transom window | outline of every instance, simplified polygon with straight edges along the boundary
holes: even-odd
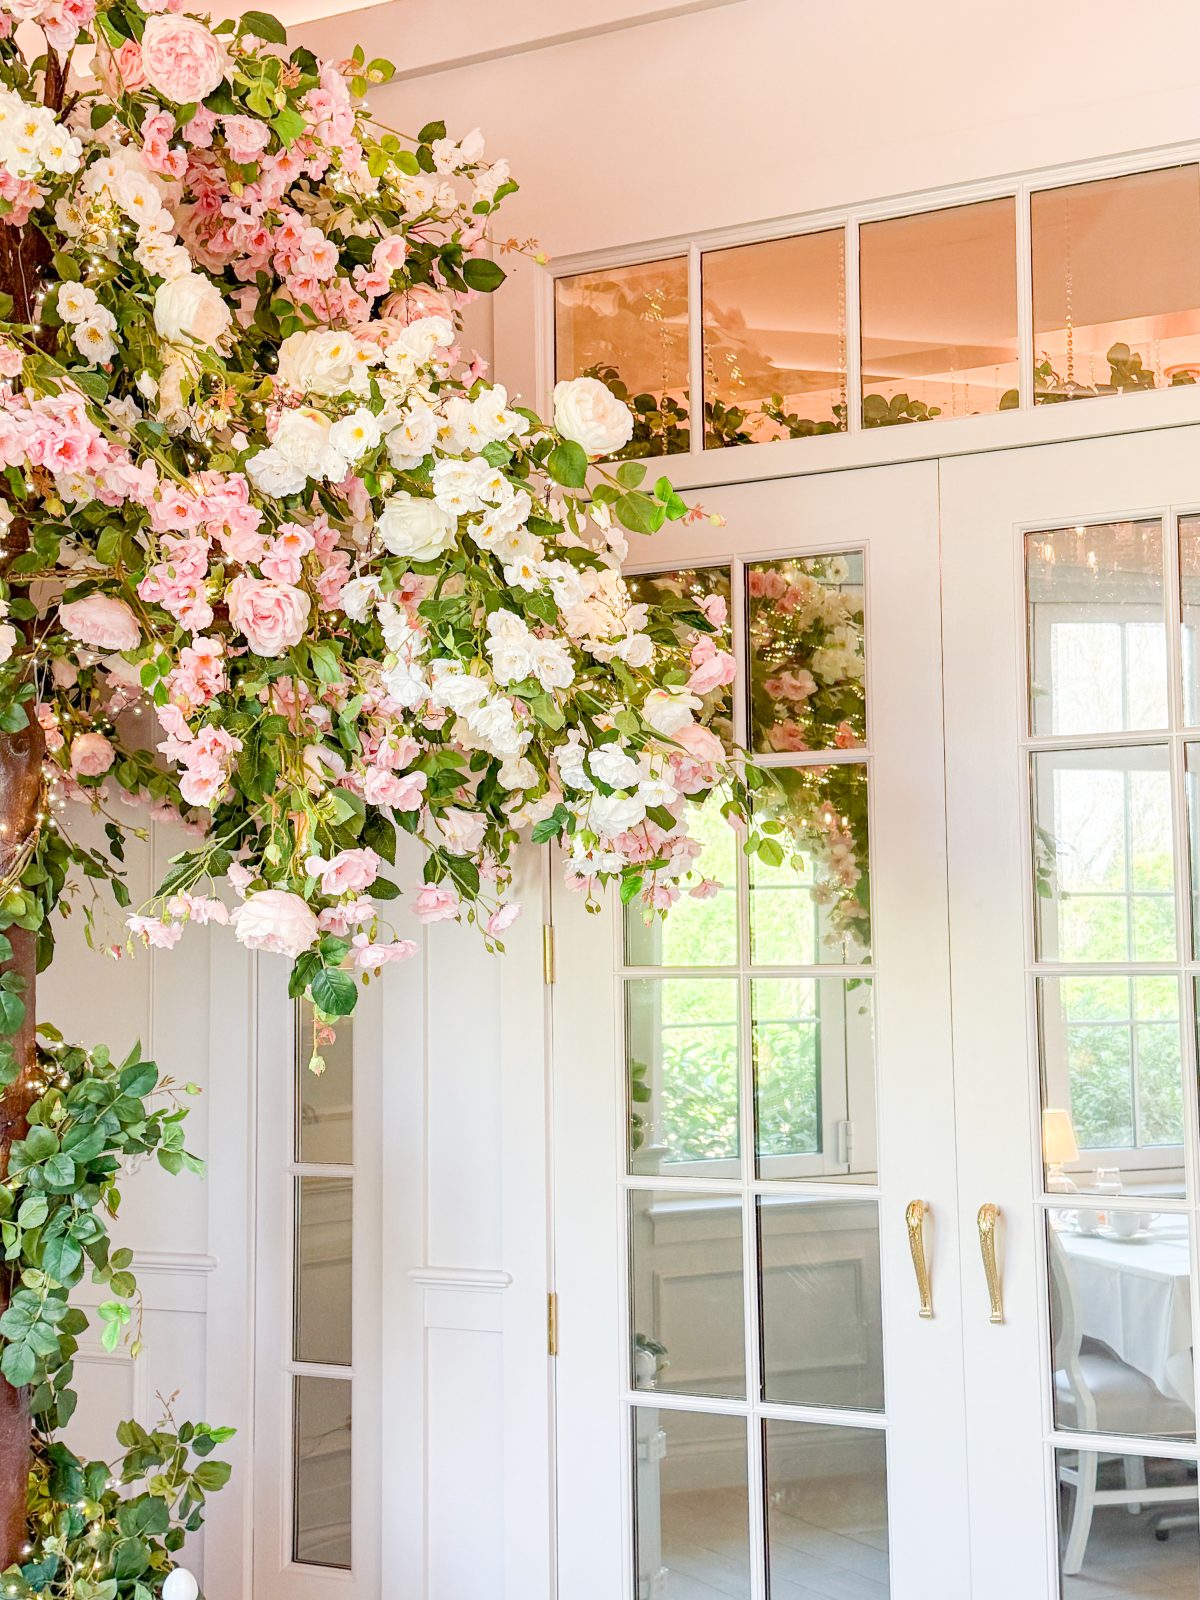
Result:
[[[661,455],[945,419],[1190,384],[1200,376],[1200,165],[1189,162],[1082,183],[1031,183],[980,201],[885,216],[866,210],[818,220],[780,236],[710,244],[698,238],[663,258],[562,275],[555,282],[555,378],[595,375],[631,404],[636,420],[629,456]]]

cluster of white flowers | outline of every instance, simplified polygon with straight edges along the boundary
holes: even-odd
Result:
[[[0,165],[16,179],[36,179],[42,172],[59,175],[77,172],[82,159],[82,143],[57,120],[52,111],[43,106],[28,102],[10,89],[0,87]]]
[[[84,283],[68,281],[60,285],[56,301],[56,309],[63,322],[71,327],[73,341],[80,352],[90,363],[103,363],[111,359],[116,349],[114,336],[117,326],[116,317],[100,303],[94,291]]]

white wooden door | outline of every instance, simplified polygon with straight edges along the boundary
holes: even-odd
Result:
[[[727,589],[745,693],[730,707],[734,733],[775,768],[814,833],[804,883],[748,864],[718,827],[709,860],[727,886],[717,898],[676,908],[664,931],[555,890],[554,1095],[558,1591],[563,1600],[704,1600],[708,1597],[965,1596],[969,1590],[959,1233],[950,1029],[939,606],[937,464],[928,463],[722,488],[703,497],[726,525],[671,530],[638,550],[632,566],[680,585]],[[906,1214],[914,1200],[929,1208],[922,1235],[932,1280],[932,1317],[922,1316]],[[820,615],[832,631],[813,680],[800,677]],[[864,902],[869,880],[870,928],[854,920],[848,887]],[[865,728],[853,693],[865,643]]]
[[[323,1047],[324,1072],[310,1072],[312,1013],[287,998],[287,964],[275,957],[258,958],[258,1002],[253,1584],[254,1600],[375,1600],[381,1591],[381,1120],[381,983],[364,990],[352,1019],[343,1019],[334,1041]]]
[[[974,1600],[1199,1595],[1193,1345],[1197,1219],[1195,982],[1196,774],[1200,769],[1196,631],[1200,552],[1200,429],[1186,428],[944,461],[941,470],[949,875]],[[981,1204],[999,1207],[1003,1321],[993,1322],[973,1222]]]

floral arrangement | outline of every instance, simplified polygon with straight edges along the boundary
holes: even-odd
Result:
[[[643,463],[619,460],[634,426],[629,411],[594,377],[559,383],[548,423],[508,394],[461,345],[461,307],[504,281],[488,228],[514,181],[476,132],[452,139],[438,122],[407,139],[371,117],[362,97],[393,72],[385,61],[320,62],[263,11],[217,24],[171,0],[0,0],[0,934],[0,1059],[9,1183],[0,1394],[0,1534],[12,1592],[93,1600],[191,1599],[195,1582],[169,1559],[220,1474],[186,1464],[224,1434],[194,1427],[125,1441],[169,1503],[144,1514],[54,1437],[70,1412],[70,1345],[81,1327],[69,1293],[87,1269],[112,1285],[105,1326],[124,1338],[135,1286],[100,1223],[125,1144],[140,1141],[172,1172],[188,1164],[176,1115],[142,1114],[156,1074],[135,1057],[115,1072],[107,1055],[35,1046],[34,976],[53,956],[53,916],[76,879],[107,880],[128,914],[129,939],[170,949],[193,923],[227,924],[243,945],[289,958],[293,993],[316,1006],[318,1043],[355,1004],[360,979],[415,952],[385,913],[400,898],[418,923],[465,918],[497,949],[520,908],[511,897],[511,856],[520,839],[561,843],[568,883],[588,894],[617,880],[622,898],[662,912],[683,892],[707,893],[687,817],[714,790],[749,851],[780,852],[778,821],[753,819],[752,792],[764,779],[726,746],[707,720],[734,674],[721,597],[634,600],[619,574],[627,530],[646,534],[690,513],[665,477],[647,487]],[[146,905],[130,906],[123,874],[125,840],[149,819],[181,821],[194,835]],[[423,844],[422,882],[395,881],[397,827]],[[103,817],[105,847],[85,843],[72,821],[80,806]],[[26,1480],[34,1519],[22,1543]]]

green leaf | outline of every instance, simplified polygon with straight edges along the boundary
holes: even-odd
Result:
[[[240,34],[252,33],[266,42],[281,44],[286,44],[287,40],[286,30],[282,23],[269,13],[254,10],[242,13],[238,30]]]
[[[313,978],[310,988],[313,1001],[319,1010],[328,1016],[348,1015],[355,1007],[358,990],[355,980],[351,974],[335,969],[324,967]]]
[[[290,147],[305,131],[307,125],[303,117],[289,106],[271,118],[271,125],[285,146]]]
[[[82,1250],[75,1240],[66,1235],[48,1241],[43,1245],[42,1256],[43,1269],[54,1279],[65,1286],[71,1283],[82,1262]]]
[[[545,461],[545,469],[554,480],[567,487],[583,487],[586,483],[588,460],[583,448],[576,441],[564,440],[556,445],[550,452]]]
[[[75,1162],[67,1155],[60,1153],[50,1157],[44,1165],[45,1182],[54,1189],[69,1190],[74,1186],[76,1175]]]
[[[660,529],[667,514],[663,506],[641,491],[632,491],[620,496],[613,507],[622,525],[630,531],[641,534],[652,534]]]
[[[7,1343],[0,1358],[0,1370],[11,1385],[18,1388],[23,1387],[32,1382],[37,1370],[38,1363],[34,1352],[25,1341]]]
[[[628,461],[622,463],[618,468],[616,474],[617,481],[624,489],[635,489],[639,487],[645,478],[647,470],[646,465],[640,461]]]
[[[436,140],[446,138],[447,130],[445,122],[441,120],[435,120],[423,126],[418,135],[418,143],[429,144]]]
[[[461,269],[463,278],[469,288],[484,293],[494,292],[506,280],[506,272],[496,262],[486,257],[472,257],[465,261]]]
[[[640,892],[643,886],[643,879],[641,875],[636,874],[623,878],[620,887],[620,900],[623,905],[628,905]]]

